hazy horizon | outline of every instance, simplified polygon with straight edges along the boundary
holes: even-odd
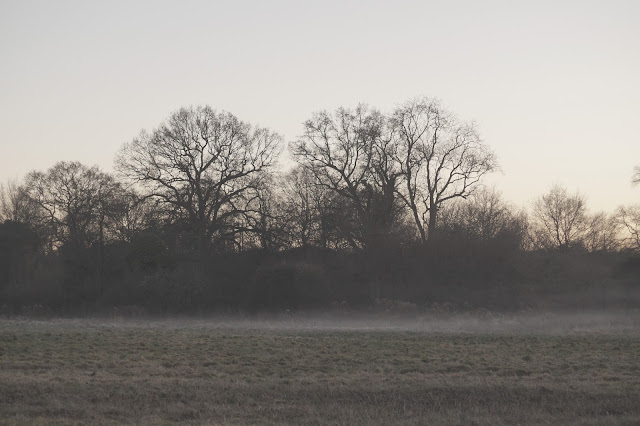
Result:
[[[630,181],[634,166],[640,164],[640,145],[633,121],[640,113],[640,27],[636,24],[640,3],[632,1],[489,2],[324,2],[302,3],[290,1],[258,2],[113,2],[102,4],[68,1],[54,3],[5,1],[0,6],[0,120],[2,152],[0,159],[0,182],[22,177],[32,169],[45,170],[60,160],[75,160],[110,171],[116,152],[142,130],[154,128],[180,107],[203,104],[231,112],[243,120],[271,128],[292,142],[303,130],[302,124],[315,111],[365,103],[386,112],[414,96],[435,96],[462,119],[477,121],[483,140],[496,152],[502,169],[485,181],[503,192],[504,198],[524,208],[557,182],[586,196],[590,210],[612,211],[618,205],[640,202],[640,189],[632,187]]]

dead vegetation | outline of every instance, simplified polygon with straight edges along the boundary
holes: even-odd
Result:
[[[384,330],[341,328],[265,326],[249,322],[240,325],[215,321],[150,322],[117,320],[103,321],[69,321],[0,320],[0,423],[79,423],[314,424],[428,424],[631,424],[640,421],[640,360],[640,336],[634,332],[603,331],[548,333],[502,331],[478,333],[391,329]]]

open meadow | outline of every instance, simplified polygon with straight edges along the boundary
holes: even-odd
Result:
[[[265,321],[208,319],[162,320],[119,319],[97,320],[58,320],[0,319],[0,423],[120,424],[124,423],[263,424],[640,424],[640,336],[637,319],[609,320],[603,318],[570,320],[552,316],[541,321],[515,319],[485,320],[449,318],[433,322],[421,319],[399,321],[372,319],[335,321],[282,319]]]

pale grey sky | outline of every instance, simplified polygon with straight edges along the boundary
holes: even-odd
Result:
[[[204,104],[232,112],[241,119],[272,128],[292,141],[302,130],[301,123],[315,111],[365,102],[385,111],[416,95],[436,97],[463,119],[477,121],[484,140],[496,151],[503,171],[490,179],[509,201],[525,206],[557,182],[586,195],[592,210],[612,210],[619,204],[640,203],[640,189],[629,185],[634,165],[640,164],[640,0],[627,1],[514,1],[330,1],[24,1],[0,0],[0,181],[22,177],[31,169],[46,169],[59,160],[76,160],[111,171],[113,158],[122,144],[131,140],[143,128],[152,129],[180,106]]]

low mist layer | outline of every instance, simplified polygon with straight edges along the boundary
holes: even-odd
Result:
[[[488,312],[455,314],[439,313],[417,314],[395,314],[387,312],[338,314],[334,313],[292,313],[248,315],[215,315],[197,318],[184,316],[159,318],[130,316],[126,313],[100,318],[66,319],[39,319],[20,317],[4,320],[9,322],[26,323],[45,329],[63,326],[70,326],[82,328],[128,328],[222,330],[226,329],[303,332],[316,331],[338,332],[342,331],[367,332],[403,331],[428,333],[567,334],[594,333],[607,334],[627,333],[640,334],[640,310],[611,312],[599,311],[578,313],[572,312],[523,313],[501,314]]]

